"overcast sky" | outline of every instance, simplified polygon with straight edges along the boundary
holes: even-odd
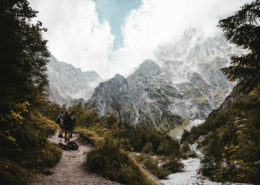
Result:
[[[112,77],[117,73],[124,75],[140,64],[146,59],[154,59],[153,52],[159,45],[178,41],[181,37],[184,31],[191,28],[195,28],[204,31],[207,35],[212,36],[219,31],[216,26],[219,20],[233,14],[242,6],[251,0],[147,0],[29,0],[33,9],[40,11],[37,18],[49,31],[42,36],[47,39],[50,52],[60,61],[64,61],[82,69],[82,71],[95,71],[104,79]]]

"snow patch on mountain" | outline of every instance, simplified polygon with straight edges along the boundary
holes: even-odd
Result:
[[[243,50],[235,46],[228,43],[222,35],[217,36],[213,38],[206,37],[203,33],[193,29],[185,32],[183,36],[177,44],[170,44],[159,46],[155,52],[156,61],[148,60],[144,61],[133,73],[126,78],[117,75],[113,78],[105,83],[100,84],[96,89],[89,101],[90,103],[97,101],[99,110],[103,115],[113,112],[111,105],[111,97],[116,96],[120,104],[124,107],[129,107],[133,110],[134,114],[135,123],[146,123],[151,125],[164,131],[168,131],[177,125],[182,123],[181,117],[188,120],[203,119],[213,110],[219,107],[220,105],[233,88],[234,84],[229,82],[220,69],[230,64],[230,56],[242,54]]]

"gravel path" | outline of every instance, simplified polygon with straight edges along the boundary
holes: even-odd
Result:
[[[91,150],[91,145],[84,143],[78,141],[80,137],[79,134],[75,134],[71,141],[75,141],[79,145],[79,149],[74,151],[63,151],[62,156],[58,164],[54,168],[47,170],[53,173],[50,175],[38,174],[31,179],[30,184],[33,185],[70,185],[74,184],[81,185],[120,185],[119,183],[113,182],[103,178],[95,174],[84,172],[84,165],[86,162],[86,153]],[[53,137],[49,138],[50,142],[56,144],[61,143],[65,144],[63,138],[58,138],[58,132]]]

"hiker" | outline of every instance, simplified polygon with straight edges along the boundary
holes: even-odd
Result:
[[[72,139],[73,129],[75,126],[76,121],[75,118],[74,118],[72,113],[70,114],[72,122],[71,123],[70,134],[71,132],[70,136]]]
[[[65,113],[64,119],[65,133],[65,142],[70,141],[69,137],[70,139],[70,128],[71,124],[72,120],[71,122],[71,117],[69,115],[67,110]]]
[[[62,109],[60,116],[59,114],[59,119],[60,129],[59,136],[57,137],[63,138],[64,126],[64,112]]]

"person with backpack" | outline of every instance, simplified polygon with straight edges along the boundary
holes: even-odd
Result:
[[[72,122],[71,123],[70,134],[70,136],[72,139],[73,129],[75,126],[76,121],[72,113],[70,114]]]
[[[68,111],[66,111],[65,114],[64,119],[65,133],[65,142],[70,141],[69,137],[70,139],[70,127],[71,129],[70,125],[71,127],[71,122],[72,122],[71,118],[68,113]]]
[[[60,126],[60,130],[59,135],[58,137],[63,138],[64,126],[64,111],[62,110],[60,115],[58,117],[56,121]]]

